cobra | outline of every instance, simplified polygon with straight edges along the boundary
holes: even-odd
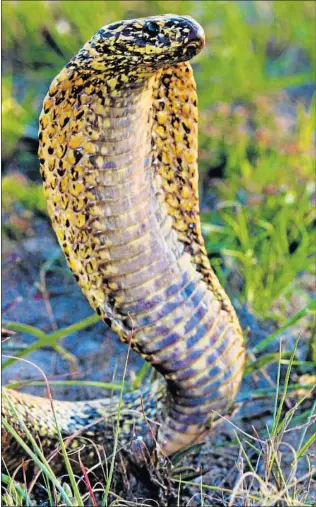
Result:
[[[124,395],[120,418],[120,440],[125,446],[139,436],[149,448],[155,446],[161,455],[169,455],[202,438],[217,413],[225,414],[233,402],[241,380],[244,361],[243,337],[234,309],[210,266],[201,231],[199,211],[197,151],[198,117],[196,86],[189,60],[201,51],[205,43],[204,31],[197,22],[186,16],[164,15],[118,22],[101,28],[70,61],[52,82],[43,104],[39,132],[39,157],[48,211],[58,240],[76,280],[93,308],[118,335],[157,370],[159,378],[149,387]],[[113,425],[118,415],[116,397],[91,401],[72,402],[54,401],[58,423],[63,437],[74,435],[68,446],[73,450],[79,449],[83,462],[94,463],[96,445],[102,445],[108,453],[113,449]],[[2,407],[4,416],[21,436],[26,436],[20,420],[40,439],[43,450],[52,451],[59,442],[49,400],[6,389]],[[9,464],[16,465],[22,458],[23,452],[10,434],[3,431],[3,455]]]

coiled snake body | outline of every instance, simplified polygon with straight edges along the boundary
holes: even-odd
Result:
[[[75,278],[92,306],[109,326],[164,377],[145,390],[124,395],[121,417],[120,441],[127,442],[140,435],[150,447],[155,440],[162,454],[169,455],[200,438],[214,416],[214,410],[224,414],[234,398],[241,380],[244,358],[243,338],[237,318],[228,298],[211,269],[202,238],[199,214],[197,178],[197,96],[192,70],[187,61],[201,50],[204,44],[204,31],[192,18],[166,15],[118,22],[101,28],[55,78],[44,101],[39,130],[41,173],[53,227]],[[113,423],[118,402],[114,398],[80,402],[54,402],[63,437],[79,432],[69,445],[74,449],[84,441],[86,445],[82,452],[87,460],[93,461],[94,451],[87,438],[109,450],[113,444]],[[40,435],[43,447],[52,450],[56,444],[56,431],[48,400],[8,390],[2,406],[4,414],[23,436],[12,405],[32,431]],[[9,433],[3,432],[3,454],[15,464],[20,453]]]

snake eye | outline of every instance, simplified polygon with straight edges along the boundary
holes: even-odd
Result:
[[[159,32],[160,29],[158,24],[154,22],[150,21],[147,21],[144,25],[143,30],[148,34],[151,36],[156,36]]]

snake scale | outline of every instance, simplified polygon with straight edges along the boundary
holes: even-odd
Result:
[[[161,377],[149,387],[124,395],[120,419],[120,442],[124,445],[142,440],[149,448],[155,447],[161,455],[169,455],[202,438],[217,412],[225,414],[233,401],[241,380],[244,361],[243,337],[234,309],[210,266],[202,237],[199,213],[197,151],[198,116],[196,86],[189,60],[203,49],[205,42],[203,28],[188,16],[163,15],[117,22],[101,28],[70,61],[52,82],[43,104],[39,132],[39,156],[44,189],[53,228],[75,278],[92,307],[117,334],[157,370]],[[102,445],[108,454],[113,448],[113,426],[117,416],[117,397],[78,402],[55,401],[54,405],[63,437],[75,436],[68,442],[74,461],[77,448],[84,463],[94,463],[97,444]],[[49,400],[6,389],[2,407],[4,416],[21,436],[26,437],[18,418],[40,439],[42,447],[49,455],[57,446],[57,434]],[[18,465],[24,452],[8,432],[3,431],[3,457],[9,466]]]

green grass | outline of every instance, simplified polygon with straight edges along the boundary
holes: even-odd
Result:
[[[2,181],[3,201],[3,207],[6,212],[9,212],[13,205],[18,202],[27,210],[43,213],[47,213],[47,206],[45,197],[44,197],[42,185],[34,183],[25,178],[19,174],[13,174],[4,176]]]
[[[98,315],[94,314],[72,325],[49,334],[47,334],[40,330],[32,326],[16,322],[4,322],[4,327],[10,330],[28,334],[37,338],[36,342],[28,347],[23,349],[13,358],[8,359],[2,366],[3,369],[13,364],[18,359],[24,357],[32,352],[33,352],[44,346],[50,346],[54,349],[67,355],[66,351],[62,348],[58,342],[64,337],[72,333],[80,330],[92,325],[100,320]]]
[[[312,196],[315,192],[314,177],[315,160],[312,145],[315,101],[309,113],[299,106],[297,126],[294,132],[278,132],[278,119],[273,109],[273,102],[265,99],[262,105],[260,100],[245,107],[232,110],[228,104],[223,104],[208,115],[207,121],[202,117],[202,132],[208,133],[211,125],[213,135],[209,150],[207,140],[202,144],[203,153],[214,153],[208,164],[215,166],[223,155],[227,160],[224,171],[224,179],[214,182],[219,203],[216,210],[202,214],[204,233],[209,254],[224,257],[224,269],[214,263],[221,280],[226,285],[228,276],[233,267],[240,277],[241,300],[248,303],[258,316],[266,317],[275,301],[282,296],[286,299],[290,298],[297,277],[302,273],[315,274],[315,232],[313,228],[316,214]],[[251,122],[257,125],[252,130],[252,135],[246,134],[246,124]]]
[[[4,417],[2,421],[3,429],[13,437],[23,449],[26,454],[36,464],[38,471],[37,480],[42,480],[46,486],[48,500],[50,505],[80,506],[85,504],[84,496],[85,492],[81,493],[79,489],[79,483],[83,481],[73,471],[66,446],[67,442],[63,438],[59,427],[49,383],[43,371],[38,366],[34,365],[44,379],[50,402],[62,461],[67,472],[67,478],[64,483],[55,473],[50,464],[50,459],[46,456],[41,448],[41,444],[37,442],[21,416],[16,410],[5,391],[2,393],[14,419],[19,421],[19,425],[26,437],[22,438],[16,429],[16,425],[12,425]],[[120,429],[120,415],[126,373],[129,353],[128,349],[123,376],[119,389],[117,416],[113,437],[113,452],[109,459],[109,473],[103,478],[105,479],[101,505],[108,506],[108,499],[115,468]],[[24,488],[9,475],[3,473],[2,482],[5,489],[2,499],[5,506],[16,505],[16,506],[33,505],[33,500],[27,489]],[[90,482],[89,473],[81,462],[81,469],[88,496],[93,506],[96,506],[94,493]],[[106,388],[117,390],[117,384],[107,384]],[[72,333],[71,326],[67,330]]]

